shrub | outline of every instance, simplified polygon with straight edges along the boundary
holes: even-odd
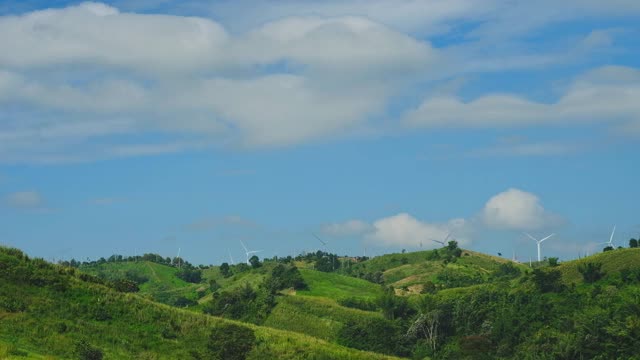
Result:
[[[112,284],[112,286],[116,291],[123,292],[127,292],[131,293],[140,291],[137,283],[127,279],[117,279],[119,280],[115,280]]]
[[[378,308],[376,304],[372,301],[365,299],[358,298],[352,297],[348,297],[346,298],[342,298],[337,301],[340,305],[351,308],[354,308],[366,311],[376,311]]]
[[[493,278],[504,279],[512,279],[518,277],[521,273],[520,269],[516,267],[513,263],[509,262],[505,263],[499,265],[497,270],[493,274]]]
[[[75,354],[77,359],[82,360],[102,360],[103,355],[101,350],[92,346],[85,340],[81,340],[76,343],[75,350]]]
[[[562,274],[559,270],[544,271],[540,269],[534,269],[532,274],[532,278],[534,283],[540,292],[544,293],[549,292],[561,292],[564,288],[561,282],[561,278]]]
[[[254,346],[256,339],[253,330],[247,327],[234,324],[225,324],[214,327],[211,332],[207,346],[210,354],[213,359],[230,360],[244,360]]]
[[[338,343],[344,346],[370,351],[387,354],[406,355],[407,353],[406,346],[407,338],[405,338],[401,327],[395,322],[378,318],[366,318],[358,321],[351,321],[345,324],[339,332],[338,339]]]
[[[186,267],[179,270],[176,275],[179,278],[187,282],[192,283],[197,283],[201,282],[202,278],[202,272],[200,269],[190,268],[186,268]]]
[[[601,279],[605,274],[601,269],[602,265],[601,263],[594,263],[591,262],[587,263],[583,263],[578,265],[578,270],[583,276],[584,281],[587,283],[593,283]]]

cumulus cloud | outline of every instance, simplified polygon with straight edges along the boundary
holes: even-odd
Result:
[[[549,212],[542,206],[539,198],[534,194],[517,189],[511,188],[490,198],[482,210],[481,215],[483,222],[490,227],[499,229],[522,230],[533,230],[556,226],[560,225],[563,221],[561,217],[555,214]]]
[[[357,130],[367,122],[369,115],[382,113],[389,100],[409,83],[417,81],[438,58],[437,52],[428,43],[367,19],[351,16],[331,18],[293,17],[273,21],[241,34],[231,34],[219,23],[205,18],[127,13],[101,3],[84,3],[77,6],[36,11],[19,16],[0,17],[0,72],[0,104],[16,110],[19,117],[9,112],[0,115],[0,161],[8,162],[47,158],[62,161],[81,148],[84,157],[95,158],[142,155],[189,150],[207,143],[251,147],[288,145]],[[134,142],[148,133],[165,134],[175,146]],[[118,137],[129,136],[128,144],[118,144]]]
[[[106,4],[90,2],[64,8],[33,11],[17,16],[0,16],[0,117],[0,162],[65,162],[199,150],[214,146],[255,147],[285,146],[370,131],[384,121],[395,100],[429,81],[476,71],[492,71],[550,64],[563,56],[518,53],[518,49],[507,48],[504,54],[482,54],[488,47],[474,39],[473,44],[437,49],[423,36],[415,36],[414,30],[430,34],[450,31],[450,24],[471,19],[482,25],[469,34],[472,39],[498,32],[490,26],[497,17],[511,24],[513,14],[535,14],[522,30],[574,15],[548,6],[507,3],[495,0],[409,1],[401,3],[379,0],[330,1],[321,4],[287,1],[277,3],[260,1],[238,13],[238,2],[223,2],[210,5],[219,22],[202,17],[127,12]],[[584,76],[556,103],[546,104],[511,95],[488,95],[466,103],[453,96],[431,96],[407,116],[407,123],[416,126],[490,127],[611,120],[629,132],[640,132],[636,104],[638,81],[610,84],[614,72],[626,72],[626,79],[632,79],[633,68],[603,69],[607,76]],[[580,1],[585,13],[630,14],[638,8],[625,0],[614,2]],[[582,51],[612,45],[611,32],[595,31],[581,41],[576,49]],[[234,31],[240,13],[254,22]],[[149,143],[149,138],[161,138],[163,143]],[[122,2],[129,10],[136,6]]]
[[[5,199],[5,203],[11,207],[21,209],[38,209],[44,207],[44,200],[40,193],[36,191],[20,191],[22,192],[17,192],[7,195]]]
[[[443,241],[449,234],[459,242],[462,246],[470,244],[470,240],[468,237],[468,223],[463,219],[455,219],[443,224],[438,224],[423,222],[406,213],[401,213],[396,215],[380,219],[376,221],[372,224],[372,231],[366,235],[366,239],[381,245],[390,246],[418,246],[422,244],[425,248],[434,248],[442,246],[432,240]]]

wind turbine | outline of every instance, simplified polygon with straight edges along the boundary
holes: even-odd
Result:
[[[233,258],[229,249],[228,248],[228,252],[230,261],[230,265],[234,265],[235,263],[234,259]]]
[[[537,247],[538,261],[539,263],[541,260],[541,243],[553,236],[556,235],[553,233],[544,238],[539,240],[535,238],[531,235],[527,233],[524,233],[524,234],[537,243]]]
[[[178,268],[181,268],[181,264],[180,257],[181,248],[178,249],[178,253],[176,259],[176,260],[178,263]]]
[[[314,233],[311,234],[323,245],[323,246],[325,250],[326,253],[327,250],[327,242],[324,241]]]
[[[327,252],[328,254],[327,246],[327,242],[324,241],[314,233],[311,234],[317,239],[317,240],[321,242],[324,248],[326,254]],[[332,261],[332,269],[335,269],[335,261],[333,256],[331,257]]]
[[[608,246],[613,248],[614,247],[613,240],[614,235],[616,230],[616,225],[614,225],[609,241],[604,243],[600,243],[600,245],[605,244],[609,245]]]
[[[245,251],[246,257],[246,261],[247,265],[251,265],[251,263],[249,261],[249,255],[252,254],[257,253],[262,251],[263,250],[259,250],[249,251],[243,242],[240,239],[240,242]]]
[[[440,244],[444,246],[445,246],[447,241],[450,237],[451,236],[451,232],[448,232],[445,238],[441,241],[434,239],[429,239],[432,241]]]

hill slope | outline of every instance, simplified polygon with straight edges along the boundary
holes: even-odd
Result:
[[[357,351],[336,345],[305,335],[230,321],[177,309],[149,301],[135,295],[118,293],[101,285],[93,283],[94,278],[82,276],[82,281],[72,269],[52,265],[38,259],[31,259],[14,249],[0,248],[0,341],[35,358],[41,354],[63,359],[78,357],[80,352],[100,351],[108,359],[134,358],[143,359],[186,359],[211,358],[211,352],[227,346],[242,348],[243,344],[249,344],[247,359],[288,359],[311,358],[380,359],[389,358],[382,355]],[[248,337],[254,340],[244,342]],[[226,341],[225,346],[219,344]]]

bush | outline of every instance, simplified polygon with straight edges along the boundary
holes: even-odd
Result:
[[[138,284],[130,280],[126,279],[118,279],[120,280],[116,280],[112,283],[112,287],[117,291],[122,292],[134,293],[132,292],[138,292],[139,290]]]
[[[179,278],[187,282],[192,283],[200,283],[202,279],[202,272],[200,269],[190,268],[186,268],[186,267],[179,270],[176,275]]]
[[[387,354],[393,354],[402,356],[407,355],[407,338],[403,336],[404,334],[401,327],[395,322],[377,318],[365,318],[358,321],[351,321],[345,324],[339,332],[338,343],[344,346],[369,351]]]
[[[605,274],[601,269],[603,264],[599,263],[593,263],[589,262],[589,263],[578,264],[578,270],[583,276],[583,278],[586,283],[593,283],[601,279]]]
[[[352,297],[347,298],[342,298],[337,301],[340,305],[351,308],[354,308],[366,311],[376,311],[379,307],[372,301],[364,299]]]
[[[509,262],[505,263],[499,265],[497,270],[493,273],[493,277],[499,279],[512,279],[518,277],[521,273],[520,269],[516,267],[513,263]]]
[[[253,330],[247,327],[234,324],[225,324],[214,327],[211,332],[209,339],[208,346],[209,353],[213,359],[230,360],[244,360],[254,346],[256,339]]]
[[[76,343],[75,350],[75,354],[77,359],[82,360],[102,360],[103,356],[102,352],[100,349],[93,347],[85,340],[81,340]]]
[[[540,269],[534,269],[532,274],[532,278],[534,283],[540,292],[544,293],[549,292],[561,292],[564,288],[561,282],[561,278],[562,274],[559,270],[544,271]]]

